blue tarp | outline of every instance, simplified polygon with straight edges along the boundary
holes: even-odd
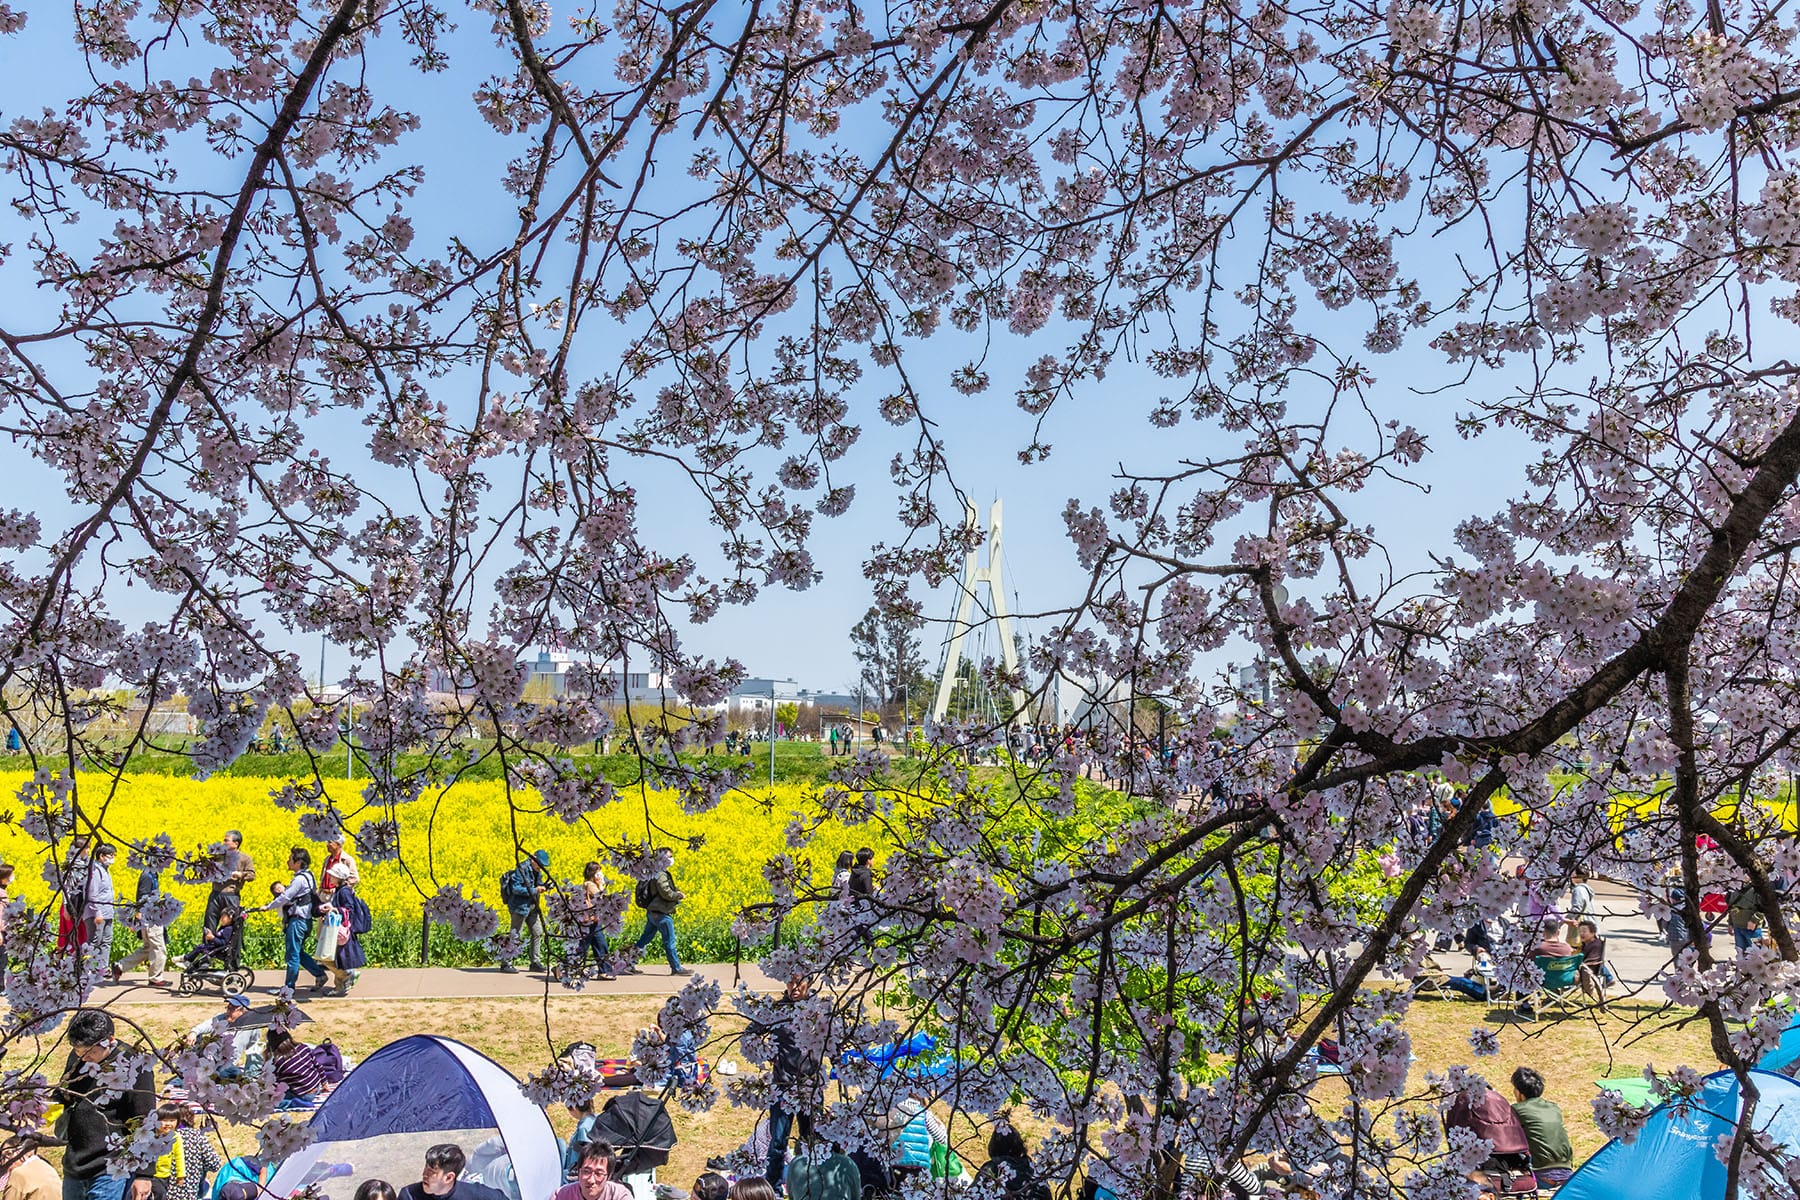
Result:
[[[1722,1200],[1727,1169],[1714,1152],[1718,1138],[1734,1131],[1741,1107],[1737,1079],[1727,1070],[1706,1078],[1703,1092],[1683,1109],[1667,1103],[1654,1110],[1637,1139],[1628,1145],[1614,1138],[1575,1173],[1557,1193],[1558,1200]],[[1781,1075],[1759,1070],[1752,1073],[1759,1097],[1752,1123],[1790,1153],[1800,1152],[1800,1083]]]
[[[840,1060],[845,1064],[864,1059],[880,1068],[881,1077],[885,1079],[898,1073],[903,1077],[917,1079],[948,1075],[956,1065],[956,1059],[948,1055],[933,1059],[928,1057],[938,1046],[937,1038],[928,1034],[919,1034],[903,1042],[887,1044],[863,1050],[845,1051]]]

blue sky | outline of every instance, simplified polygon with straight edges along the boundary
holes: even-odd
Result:
[[[1086,384],[1076,404],[1052,411],[1045,430],[1055,450],[1047,462],[1024,468],[1015,453],[1031,439],[1032,419],[1012,405],[1012,392],[1028,363],[1063,344],[1055,327],[1028,339],[997,329],[985,364],[994,382],[987,394],[967,398],[947,386],[948,371],[971,354],[975,341],[947,332],[915,345],[907,368],[935,391],[933,412],[957,480],[971,491],[983,512],[995,496],[1005,500],[1009,587],[1025,612],[1069,604],[1084,584],[1064,532],[1061,511],[1070,496],[1103,506],[1120,463],[1146,470],[1167,469],[1176,459],[1232,451],[1242,438],[1186,422],[1170,431],[1151,428],[1145,413],[1173,387],[1135,363],[1120,361],[1105,380]],[[826,579],[808,592],[767,591],[755,605],[726,611],[688,636],[691,647],[738,659],[755,675],[791,676],[810,686],[837,689],[856,675],[845,634],[870,601],[861,567],[871,543],[900,538],[886,466],[895,452],[912,446],[912,432],[885,426],[870,404],[854,417],[864,428],[863,440],[833,475],[858,481],[858,501],[847,516],[818,523],[814,550]],[[1424,567],[1428,551],[1446,552],[1452,524],[1469,511],[1490,511],[1517,483],[1517,443],[1490,438],[1471,448],[1452,432],[1465,392],[1425,396],[1414,390],[1459,376],[1419,341],[1402,353],[1368,360],[1380,379],[1374,394],[1386,415],[1426,432],[1434,451],[1414,473],[1431,494],[1378,485],[1350,501],[1360,518],[1376,523],[1402,571]],[[512,149],[474,115],[468,96],[473,85],[494,67],[495,53],[481,19],[462,10],[462,26],[448,41],[454,67],[443,75],[421,77],[403,67],[388,46],[374,56],[377,77],[390,72],[396,84],[381,98],[422,115],[423,129],[403,142],[402,151],[427,165],[424,187],[405,207],[419,228],[415,252],[441,245],[450,233],[504,236],[515,203],[499,192],[494,179]],[[68,11],[38,10],[23,34],[0,43],[0,120],[63,101],[83,68],[67,39]],[[687,500],[654,481],[643,488],[648,540],[708,559],[719,537]],[[0,267],[0,318],[11,328],[39,327],[41,296],[29,275],[29,255],[15,255]],[[31,494],[51,492],[49,477],[14,445],[0,450],[12,481],[31,480]],[[585,326],[590,360],[603,363],[619,330],[602,316]],[[1421,243],[1403,270],[1445,269],[1444,249]],[[238,166],[183,155],[183,170],[227,179]],[[333,429],[322,439],[339,464],[355,460],[354,440]],[[946,616],[955,601],[948,587],[924,599],[928,614]],[[469,380],[452,377],[439,384],[452,408],[469,392]],[[318,644],[300,638],[293,646],[309,664],[317,661]],[[887,389],[873,371],[863,385],[869,401]],[[0,239],[18,242],[21,230],[0,216]],[[59,506],[47,497],[37,505],[50,526]],[[346,660],[333,648],[327,674],[340,675]],[[1354,317],[1339,341],[1355,346]],[[1500,380],[1485,376],[1477,385],[1500,390]],[[116,602],[128,616],[133,598],[121,595]],[[179,77],[191,69],[184,63],[166,68]]]

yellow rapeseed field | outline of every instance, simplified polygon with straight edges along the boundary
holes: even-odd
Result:
[[[684,951],[728,955],[730,923],[742,907],[768,898],[761,871],[768,859],[787,850],[785,829],[796,813],[808,811],[808,785],[783,784],[731,796],[711,812],[696,817],[683,812],[670,794],[622,788],[622,799],[575,827],[541,814],[510,814],[504,787],[499,782],[468,782],[400,808],[403,861],[363,866],[361,893],[378,918],[370,956],[392,961],[392,946],[409,946],[416,955],[422,899],[443,884],[460,884],[499,909],[499,876],[514,863],[513,821],[527,850],[547,849],[558,880],[577,881],[587,860],[606,861],[598,841],[644,840],[647,814],[658,828],[655,840],[676,850],[674,876],[688,896],[677,917]],[[103,828],[118,842],[167,832],[182,853],[219,840],[227,829],[240,829],[259,872],[245,899],[267,900],[269,881],[288,878],[284,866],[290,846],[307,845],[318,862],[324,848],[299,836],[295,816],[274,806],[269,793],[283,781],[263,778],[216,778],[204,782],[154,775],[126,775],[104,813]],[[46,849],[13,824],[0,825],[0,857],[18,868],[12,895],[46,903],[50,890],[40,877]],[[836,851],[869,843],[882,851],[876,827],[848,829],[827,824],[812,851],[815,879],[828,881]],[[205,898],[204,887],[174,887],[188,906],[170,934],[173,947],[191,945]],[[132,896],[137,878],[121,852],[112,869],[120,896]],[[353,811],[363,784],[340,781],[327,787],[346,811]],[[82,806],[91,813],[104,799],[105,777],[83,780]],[[0,787],[11,795],[30,777],[0,772]],[[613,890],[628,891],[631,881],[607,868]],[[641,912],[633,908],[625,920],[628,934],[641,929]],[[682,839],[704,837],[704,847],[690,851]],[[272,936],[275,922],[263,919]]]

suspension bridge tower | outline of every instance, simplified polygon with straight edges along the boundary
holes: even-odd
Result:
[[[1012,621],[1006,604],[1002,539],[1002,504],[997,498],[990,508],[986,565],[979,563],[979,551],[971,536],[959,589],[958,601],[930,715],[933,722],[941,722],[948,710],[961,663],[965,639],[977,628],[972,622],[979,589],[986,587],[987,601],[983,606],[981,626],[993,623],[999,640],[1002,660],[1009,673],[1017,674],[1019,663]],[[1010,691],[1013,722],[1026,719],[1024,692],[1015,687]],[[978,527],[975,503],[965,498],[965,529],[972,534]]]

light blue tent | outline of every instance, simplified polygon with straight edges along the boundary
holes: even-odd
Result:
[[[1639,1137],[1629,1145],[1614,1138],[1575,1173],[1557,1193],[1558,1200],[1721,1200],[1727,1172],[1715,1153],[1717,1139],[1734,1131],[1741,1109],[1738,1081],[1728,1070],[1707,1076],[1702,1093],[1682,1109],[1666,1102],[1652,1113]],[[1790,1154],[1800,1153],[1800,1083],[1781,1075],[1759,1070],[1751,1072],[1759,1096],[1752,1123]]]
[[[1760,1069],[1770,1071],[1781,1071],[1800,1059],[1800,1012],[1796,1012],[1781,1036],[1777,1045],[1763,1055],[1756,1065]]]

